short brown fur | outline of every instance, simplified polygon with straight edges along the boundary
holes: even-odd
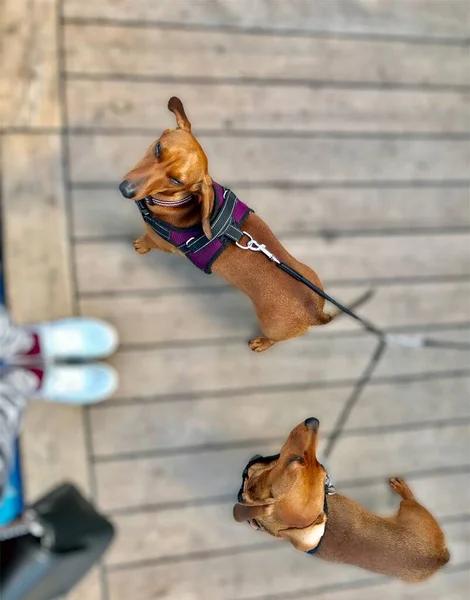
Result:
[[[176,227],[189,227],[201,222],[206,236],[211,237],[210,221],[214,200],[212,180],[209,174],[207,157],[191,131],[191,126],[180,100],[172,97],[167,108],[176,115],[177,129],[164,131],[160,138],[154,142],[136,166],[126,174],[125,180],[131,183],[136,193],[133,199],[139,200],[149,195],[168,202],[170,206],[149,206],[149,210],[157,217]],[[249,296],[253,303],[258,317],[262,335],[250,341],[249,346],[253,351],[262,352],[277,342],[300,336],[306,333],[310,327],[329,323],[339,312],[330,314],[324,311],[325,300],[283,272],[260,253],[241,250],[232,243],[214,263],[212,271]],[[293,258],[278,240],[263,220],[255,214],[251,214],[245,222],[244,228],[254,239],[263,244],[282,261],[287,263],[316,285],[323,289],[317,274],[309,267]],[[133,243],[137,253],[144,254],[154,249],[174,253],[178,251],[146,225],[146,234]],[[187,205],[171,208],[171,202],[183,199],[189,193],[194,194],[195,201]],[[158,141],[163,146],[160,158],[155,157],[155,149]],[[182,182],[181,186],[174,185],[169,178],[176,178]],[[362,299],[353,305],[358,307]]]
[[[446,546],[443,533],[435,519],[415,498],[409,487],[402,478],[396,477],[390,478],[390,486],[402,499],[398,512],[393,517],[380,517],[371,513],[343,495],[337,494],[327,497],[328,515],[323,514],[326,473],[316,456],[318,440],[318,426],[309,425],[307,420],[293,430],[281,450],[279,459],[267,464],[257,463],[250,468],[243,495],[244,503],[234,505],[234,519],[240,522],[255,519],[270,535],[290,541],[294,547],[304,552],[311,550],[312,539],[316,540],[315,527],[324,535],[316,556],[329,561],[354,565],[367,570],[396,577],[410,583],[426,580],[449,561],[450,556]]]

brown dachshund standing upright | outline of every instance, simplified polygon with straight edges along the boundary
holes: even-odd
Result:
[[[336,493],[329,495],[334,489],[325,470],[316,457],[319,421],[313,417],[296,427],[290,434],[279,455],[265,458],[257,456],[252,459],[245,470],[238,503],[234,506],[234,519],[240,522],[248,521],[251,525],[272,535],[289,541],[297,549],[330,561],[354,565],[370,571],[393,576],[410,583],[426,580],[447,563],[450,557],[445,542],[443,533],[435,519],[415,498],[408,485],[399,477],[390,478],[390,486],[402,499],[398,512],[393,517],[381,517],[374,515],[346,497]]]
[[[180,100],[172,97],[167,107],[176,117],[177,129],[165,130],[158,140],[152,143],[144,156],[126,176],[119,188],[124,197],[146,204],[142,210],[150,217],[147,221],[145,235],[133,242],[137,253],[144,254],[153,249],[184,254],[179,246],[171,243],[160,234],[168,226],[178,234],[197,225],[210,241],[218,217],[215,194],[216,185],[208,173],[208,160],[202,148],[191,132],[191,126]],[[249,346],[253,351],[262,352],[277,342],[303,335],[311,326],[329,323],[339,312],[330,314],[324,311],[325,300],[279,269],[259,252],[251,252],[234,243],[226,244],[207,272],[214,272],[245,293],[251,298],[258,316],[262,335],[250,341]],[[262,219],[248,210],[241,221],[244,230],[260,243],[264,245],[282,261],[286,263],[318,287],[322,288],[319,278],[311,268],[301,263],[289,254]],[[149,226],[152,217],[157,226]],[[363,302],[363,298],[353,306]]]

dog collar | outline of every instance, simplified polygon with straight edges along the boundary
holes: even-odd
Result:
[[[277,454],[265,457],[258,455],[253,456],[248,463],[245,468],[242,475],[242,483],[237,497],[239,504],[244,504],[243,494],[250,467],[256,463],[260,463],[267,464],[279,458],[281,454]],[[326,475],[325,484],[325,494],[324,498],[323,511],[328,519],[328,506],[327,497],[336,494],[336,489],[332,482],[328,473],[325,468]],[[252,528],[270,533],[255,519],[248,520],[248,523]],[[326,524],[325,529],[317,545],[305,553],[313,555],[320,549],[326,530]]]
[[[145,203],[150,206],[176,207],[184,205],[188,203],[193,199],[193,195],[189,195],[178,201],[168,201],[159,199],[153,196],[147,196],[145,199]]]

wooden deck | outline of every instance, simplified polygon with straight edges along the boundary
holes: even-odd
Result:
[[[3,3],[2,168],[8,291],[13,317],[22,322],[76,313],[109,319],[120,330],[121,350],[110,361],[120,370],[121,384],[115,399],[86,411],[40,404],[30,407],[23,439],[29,496],[66,477],[76,480],[115,521],[120,535],[106,559],[70,597],[86,600],[299,600],[321,597],[330,600],[442,600],[464,600],[470,585],[470,371],[467,353],[449,350],[389,347],[345,423],[328,465],[337,487],[375,511],[390,512],[399,504],[386,485],[389,475],[406,475],[421,501],[439,517],[447,534],[452,557],[451,565],[428,584],[410,588],[349,567],[320,563],[232,521],[231,510],[244,465],[252,454],[276,451],[291,427],[312,414],[321,419],[324,443],[339,426],[377,344],[347,318],[258,356],[249,352],[246,342],[257,326],[250,304],[238,293],[177,258],[161,254],[136,255],[130,242],[143,229],[136,208],[116,192],[121,177],[162,130],[173,123],[165,105],[171,94],[180,96],[210,161],[210,173],[263,215],[289,249],[318,271],[331,293],[346,302],[372,286],[377,294],[363,311],[371,320],[396,332],[424,332],[439,339],[468,340],[470,329],[470,117],[469,2],[465,0],[103,0],[7,0]]]

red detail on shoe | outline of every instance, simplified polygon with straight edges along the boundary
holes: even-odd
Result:
[[[43,377],[44,379],[44,370],[39,368],[30,367],[26,368],[38,377],[38,382],[36,390],[37,391],[41,388]]]
[[[33,346],[28,352],[23,355],[25,356],[35,356],[40,354],[40,349],[39,336],[34,333],[30,334],[32,335],[34,341]]]

